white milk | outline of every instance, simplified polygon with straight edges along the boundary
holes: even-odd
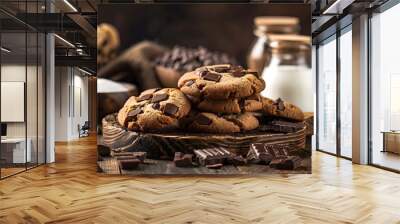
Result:
[[[298,106],[305,112],[313,112],[314,108],[313,90],[313,86],[312,73],[310,68],[303,66],[284,65],[275,66],[267,67],[263,72],[262,76],[266,83],[266,87],[261,93],[261,95],[270,98],[275,99],[280,98],[285,101],[292,103]]]

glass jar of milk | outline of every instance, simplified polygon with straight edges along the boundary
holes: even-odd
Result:
[[[269,35],[269,45],[271,56],[270,62],[265,67],[262,73],[262,77],[266,83],[266,89],[260,94],[263,96],[274,99],[280,98],[298,106],[305,112],[313,112],[314,105],[313,92],[313,83],[310,62],[311,40],[309,36],[291,35]]]
[[[255,29],[254,30],[254,34],[256,38],[251,47],[249,53],[247,57],[247,64],[248,68],[256,71],[261,74],[262,70],[264,69],[265,65],[269,63],[270,58],[269,47],[268,35],[273,34],[297,34],[299,31],[299,19],[295,17],[277,17],[263,16],[261,17],[256,17],[254,20]]]

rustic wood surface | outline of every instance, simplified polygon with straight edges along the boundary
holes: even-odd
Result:
[[[108,158],[104,158],[100,161],[98,161],[98,169],[107,174],[117,174],[138,176],[143,175],[145,176],[150,175],[195,175],[199,174],[204,175],[251,175],[255,176],[273,174],[294,174],[292,173],[305,174],[311,172],[311,158],[303,158],[301,169],[295,170],[279,170],[270,168],[266,165],[252,164],[241,166],[225,165],[220,169],[210,169],[202,166],[186,167],[176,167],[172,161],[164,160],[156,160],[146,159],[144,164],[140,164],[138,168],[134,170],[120,170],[116,159],[110,157]]]
[[[306,141],[305,128],[297,132],[285,134],[283,133],[270,133],[258,130],[245,133],[223,134],[197,133],[174,132],[168,133],[143,133],[128,131],[120,126],[116,120],[116,114],[112,114],[105,117],[102,122],[103,128],[103,143],[108,146],[114,151],[147,151],[149,158],[172,158],[176,151],[187,153],[193,153],[193,149],[199,149],[213,147],[222,147],[236,154],[246,155],[249,149],[250,143],[258,143],[281,144],[287,145],[296,150],[305,148]]]

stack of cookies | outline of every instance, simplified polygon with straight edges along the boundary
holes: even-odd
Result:
[[[183,74],[178,83],[178,88],[152,89],[146,90],[136,97],[130,97],[118,114],[118,120],[121,126],[133,131],[161,131],[178,129],[196,132],[215,133],[232,133],[243,132],[257,129],[262,121],[256,115],[261,114],[276,121],[275,118],[298,122],[304,120],[303,112],[297,107],[280,99],[272,100],[258,95],[265,87],[264,81],[258,76],[257,72],[246,70],[239,66],[234,66],[226,64],[200,67],[193,71]],[[298,128],[290,123],[273,122],[267,125],[271,130],[289,131]]]
[[[191,121],[186,126],[187,129],[201,132],[228,133],[247,131],[255,129],[259,126],[259,122],[252,112],[260,111],[262,108],[262,102],[259,94],[265,87],[264,81],[258,77],[257,73],[243,69],[241,66],[232,66],[227,64],[225,65],[217,65],[200,67],[193,71],[184,74],[180,79],[178,83],[178,87],[187,97],[191,101],[192,105]]]

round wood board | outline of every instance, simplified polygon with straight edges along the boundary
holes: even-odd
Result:
[[[224,134],[202,133],[175,132],[159,133],[146,133],[129,131],[119,125],[116,118],[117,114],[110,114],[103,118],[102,122],[103,130],[103,142],[106,146],[110,147],[113,152],[134,151],[146,151],[149,158],[162,159],[172,158],[175,152],[193,153],[193,149],[199,149],[213,147],[222,147],[234,153],[244,155],[248,152],[251,143],[283,144],[289,146],[294,150],[292,151],[305,149],[306,135],[306,128],[294,133],[274,133],[262,131],[262,127],[256,130],[243,133]]]

